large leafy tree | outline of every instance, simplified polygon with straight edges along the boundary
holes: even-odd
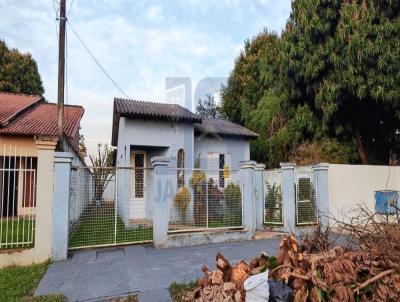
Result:
[[[4,41],[0,40],[0,91],[20,93],[39,95],[43,95],[44,90],[36,62],[29,53],[24,54],[15,49],[9,49]]]
[[[203,100],[199,98],[197,103],[196,106],[196,114],[203,118],[215,118],[220,116],[220,108],[216,102],[215,103],[215,99],[213,95],[207,94]]]
[[[252,146],[253,154],[257,160],[263,159],[270,166],[275,166],[279,161],[309,157],[310,161],[325,160],[336,162],[388,163],[390,154],[399,154],[400,96],[400,7],[397,1],[384,0],[366,1],[349,1],[297,0],[292,3],[292,11],[285,30],[272,47],[264,41],[269,35],[263,32],[249,44],[246,43],[245,51],[239,58],[224,90],[222,110],[229,118],[243,123],[260,133],[260,137]],[[253,62],[259,74],[242,69],[244,61],[246,68]],[[246,80],[254,83],[262,90],[255,92],[253,88],[246,87]],[[239,94],[240,101],[231,96],[237,92],[237,87],[245,87]],[[262,47],[255,42],[264,40]],[[256,52],[260,47],[265,50]]]

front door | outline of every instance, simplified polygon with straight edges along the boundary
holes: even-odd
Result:
[[[133,151],[131,154],[131,165],[132,169],[131,178],[131,193],[130,216],[131,219],[145,219],[145,196],[146,174],[146,153],[143,151]]]

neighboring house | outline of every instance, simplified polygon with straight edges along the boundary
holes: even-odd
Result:
[[[118,183],[125,191],[118,190],[119,211],[125,223],[131,220],[151,219],[152,213],[152,190],[148,189],[152,183],[151,158],[157,156],[167,157],[170,161],[169,174],[173,192],[189,183],[191,173],[198,160],[199,166],[195,168],[204,169],[208,179],[212,178],[215,183],[221,188],[225,187],[228,177],[232,177],[233,173],[223,173],[224,170],[238,170],[240,161],[250,160],[250,140],[257,138],[258,134],[225,119],[215,118],[202,118],[183,107],[176,104],[157,103],[138,101],[116,98],[114,102],[112,136],[112,145],[117,147],[115,162],[116,167],[130,167],[136,169],[130,170],[119,169]],[[235,173],[235,177],[239,177],[239,173]]]
[[[0,92],[0,190],[1,210],[0,217],[6,217],[34,215],[36,204],[36,174],[38,162],[38,140],[57,141],[57,104],[48,103],[40,96]],[[64,105],[64,131],[65,139],[63,143],[64,150],[72,153],[75,161],[81,161],[78,156],[79,140],[79,124],[85,110],[80,106]]]

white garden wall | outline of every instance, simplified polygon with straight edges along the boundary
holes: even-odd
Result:
[[[400,166],[383,166],[361,165],[349,165],[331,164],[329,167],[329,205],[331,216],[338,218],[346,218],[342,214],[349,216],[351,210],[356,208],[358,204],[362,203],[368,206],[372,210],[374,210],[374,191],[379,190],[400,190]]]

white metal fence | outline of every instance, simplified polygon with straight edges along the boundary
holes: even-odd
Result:
[[[35,228],[36,187],[37,157],[27,156],[22,149],[10,145],[6,146],[3,144],[0,157],[0,249],[19,248],[28,248],[34,246]]]
[[[265,185],[264,186],[265,197],[264,204],[264,223],[271,225],[283,225],[283,221],[282,196],[282,177],[281,170],[268,170],[264,172]]]
[[[316,202],[316,191],[315,172],[311,168],[307,167],[298,167],[296,170],[295,187],[296,185],[296,225],[303,225],[314,224],[318,223],[318,214]]]
[[[169,215],[169,232],[187,232],[222,229],[242,228],[243,224],[242,218],[243,206],[242,200],[241,173],[239,170],[226,170],[179,169],[169,168],[168,179],[169,192],[168,197]]]
[[[70,249],[118,245],[125,244],[151,242],[153,237],[152,232],[152,192],[153,170],[144,168],[86,167],[72,167],[70,190],[70,207],[69,228],[70,232],[69,245]]]

